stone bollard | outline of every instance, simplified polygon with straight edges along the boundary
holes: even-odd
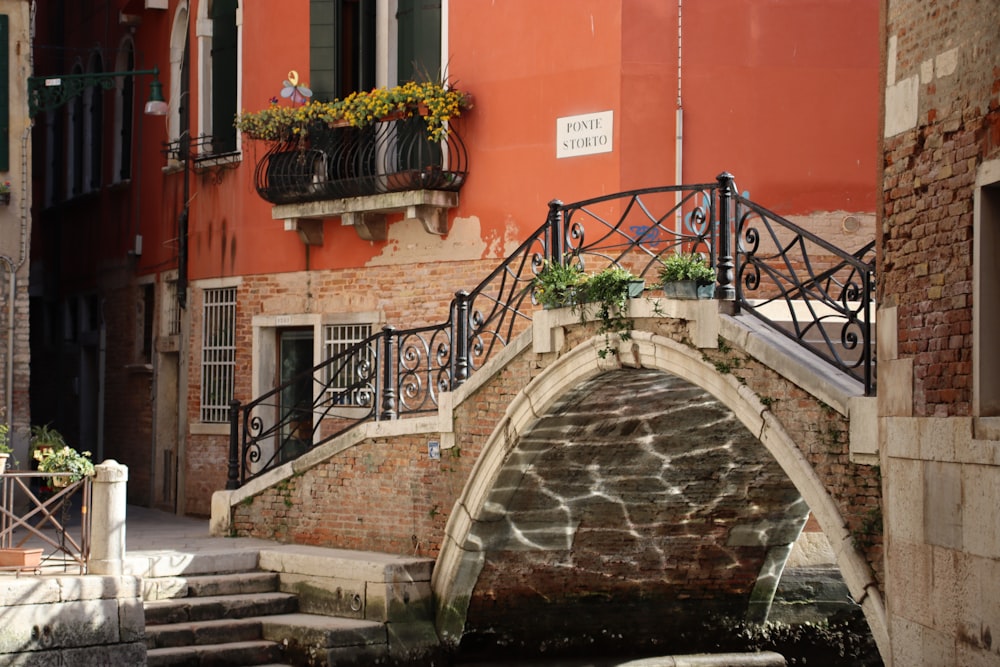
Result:
[[[91,517],[91,548],[88,572],[92,574],[122,575],[125,555],[126,490],[128,477],[128,468],[114,460],[107,460],[95,467],[95,474],[93,482]]]

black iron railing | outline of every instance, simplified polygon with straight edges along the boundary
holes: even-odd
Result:
[[[731,175],[722,173],[715,183],[652,188],[605,196],[571,204],[551,202],[547,220],[473,290],[456,293],[447,322],[438,325],[402,330],[389,327],[245,405],[232,401],[228,488],[234,488],[365,421],[390,419],[437,410],[440,393],[454,390],[529,326],[535,306],[531,283],[546,261],[575,262],[594,272],[615,264],[655,283],[663,256],[678,251],[704,253],[717,271],[716,298],[735,299],[740,309],[756,315],[864,383],[866,394],[874,390],[874,351],[871,335],[874,264],[869,245],[856,255],[839,250],[797,226],[738,195]],[[305,382],[313,385],[312,404],[281,408],[281,395],[288,387]]]
[[[329,127],[319,122],[309,128],[306,138],[295,141],[274,143],[257,164],[255,172],[256,189],[262,198],[274,204],[298,203],[421,189],[458,191],[464,183],[468,170],[468,154],[454,123],[438,142],[429,140],[424,118],[416,117],[381,120],[365,128]]]
[[[848,253],[789,221],[741,196],[735,196],[735,228],[740,250],[737,256],[736,283],[738,307],[764,321],[827,361],[863,382],[867,394],[872,393],[875,382],[875,343],[873,337],[875,258],[874,240],[853,253]]]

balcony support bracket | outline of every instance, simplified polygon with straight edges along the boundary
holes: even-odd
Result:
[[[447,208],[441,206],[425,205],[415,205],[407,207],[405,215],[406,219],[419,219],[427,233],[432,234],[446,236],[448,232],[448,223]]]
[[[387,234],[388,226],[387,217],[385,213],[373,212],[346,212],[341,215],[341,224],[344,226],[353,226],[358,234],[363,240],[374,241],[385,241],[389,235]]]
[[[284,229],[287,231],[293,231],[297,232],[302,242],[306,245],[323,245],[323,219],[295,218],[284,219]]]
[[[325,218],[340,217],[342,226],[353,226],[361,238],[370,241],[385,241],[388,237],[388,222],[391,215],[400,213],[404,219],[418,219],[427,233],[442,236],[448,235],[448,212],[459,205],[458,192],[449,191],[412,190],[338,199],[278,205],[272,207],[272,218],[286,220],[285,228],[300,232],[304,243],[311,243],[307,238],[317,238],[315,234],[303,235],[302,228],[305,222],[320,221]],[[319,243],[322,243],[322,226],[317,228]],[[289,227],[290,223],[298,226]]]

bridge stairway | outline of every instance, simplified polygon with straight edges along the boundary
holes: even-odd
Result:
[[[368,656],[386,649],[386,627],[383,623],[300,612],[298,595],[279,591],[279,573],[247,568],[243,570],[147,577],[143,579],[143,595],[146,620],[147,666],[152,667],[204,666],[225,667],[315,665],[329,665],[360,652]]]

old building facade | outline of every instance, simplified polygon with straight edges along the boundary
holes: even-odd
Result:
[[[878,326],[880,443],[885,495],[886,590],[893,665],[1000,665],[1000,654],[991,636],[1000,619],[997,571],[1000,563],[1000,526],[996,514],[1000,484],[996,354],[991,339],[997,311],[997,230],[1000,201],[1000,8],[994,3],[930,3],[890,0],[885,6],[885,107],[879,241],[881,252]]]

